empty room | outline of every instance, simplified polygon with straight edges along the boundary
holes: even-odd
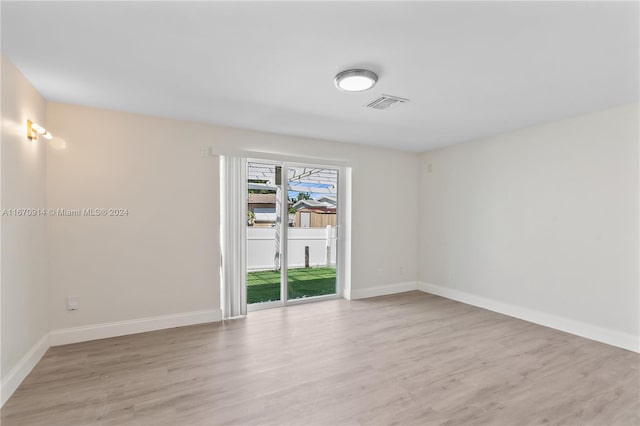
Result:
[[[142,425],[498,425],[640,425],[640,1],[0,1],[1,70],[0,231],[0,418],[1,426]]]

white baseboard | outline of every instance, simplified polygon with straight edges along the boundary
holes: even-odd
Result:
[[[640,337],[629,334],[550,314],[486,298],[469,293],[428,283],[418,282],[417,286],[418,290],[489,310],[579,336],[636,352],[640,352]]]
[[[345,298],[352,300],[367,298],[399,293],[415,290],[417,290],[417,281],[407,281],[409,282],[404,282],[372,287],[360,289],[351,289],[349,292],[345,291]]]
[[[49,333],[46,333],[19,361],[2,380],[0,387],[0,407],[6,402],[45,354],[49,347]]]
[[[55,346],[133,334],[164,329],[220,321],[222,320],[222,313],[220,309],[215,309],[152,317],[99,324],[64,329],[52,330],[50,333],[50,345]]]
[[[122,321],[63,329],[53,330],[42,337],[21,359],[2,380],[0,387],[0,407],[6,402],[44,355],[50,346],[54,346],[120,336],[164,329],[197,324],[222,321],[222,313],[220,309],[199,311]]]

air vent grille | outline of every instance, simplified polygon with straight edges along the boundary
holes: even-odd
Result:
[[[385,110],[397,107],[399,105],[409,102],[409,99],[402,98],[394,96],[388,95],[383,94],[381,97],[366,105],[364,107],[380,110]]]

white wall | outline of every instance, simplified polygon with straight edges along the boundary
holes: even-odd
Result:
[[[200,147],[210,146],[217,150],[240,149],[311,158],[338,159],[352,165],[353,214],[352,235],[352,289],[358,289],[415,280],[417,272],[416,200],[418,161],[414,154],[332,142],[269,134],[57,103],[47,103],[47,111],[51,132],[65,139],[66,148],[49,151],[47,175],[48,206],[54,208],[117,207],[129,209],[129,216],[112,218],[55,217],[49,220],[51,302],[50,307],[51,328],[57,329],[215,308],[219,307],[219,217],[218,194],[219,178],[217,157],[201,158]],[[81,296],[81,308],[73,313],[65,310],[65,298],[69,295]]]
[[[50,208],[128,208],[128,215],[119,217],[49,217],[48,232],[50,255],[50,320],[53,329],[215,309],[219,308],[218,223],[219,207],[217,194],[218,162],[199,159],[198,144],[209,129],[163,120],[73,106],[48,103],[47,112],[52,132],[65,139],[65,148],[49,150],[47,177],[47,203]],[[80,310],[66,311],[66,296],[80,296]]]
[[[469,142],[425,153],[420,156],[420,257],[419,280],[425,283],[519,307],[573,322],[637,342],[639,332],[638,219],[639,186],[638,181],[638,105],[631,105],[550,123],[494,137]]]
[[[19,369],[28,371],[29,353],[33,350],[46,350],[46,341],[43,349],[35,347],[48,334],[48,306],[47,255],[45,237],[45,216],[18,217],[12,216],[2,216],[1,221],[0,255],[1,273],[1,360],[0,375],[2,382],[2,403],[22,379]],[[45,102],[24,77],[9,61],[2,57],[1,193],[1,209],[45,208],[46,140],[31,141],[26,138],[26,120],[30,119],[45,126]]]

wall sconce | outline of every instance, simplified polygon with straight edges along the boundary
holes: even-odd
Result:
[[[37,140],[39,134],[46,139],[51,140],[53,135],[41,126],[35,123],[30,120],[27,120],[27,138],[30,140]]]

